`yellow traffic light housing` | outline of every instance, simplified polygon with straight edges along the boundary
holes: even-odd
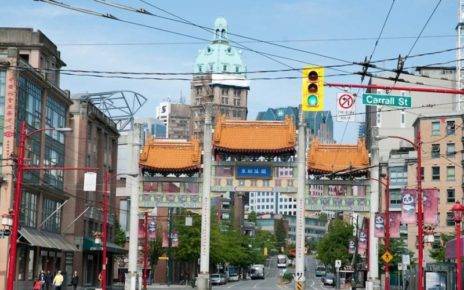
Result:
[[[309,66],[302,69],[301,102],[303,111],[322,111],[324,108],[324,67],[318,67]]]

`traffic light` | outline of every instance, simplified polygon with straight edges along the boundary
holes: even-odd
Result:
[[[303,111],[322,111],[324,108],[324,68],[315,66],[308,66],[303,69],[302,72],[301,101]]]

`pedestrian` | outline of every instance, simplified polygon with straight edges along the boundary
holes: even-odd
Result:
[[[59,269],[53,280],[53,285],[55,286],[55,290],[61,290],[62,288],[63,281],[64,279],[62,275],[60,270]]]
[[[41,284],[41,288],[39,289],[44,290],[46,286],[46,284],[45,286],[46,280],[46,275],[44,271],[45,270],[41,270],[41,271],[38,278]]]
[[[33,286],[33,290],[41,290],[43,285],[42,280],[41,282],[40,277],[38,277],[34,282]]]
[[[76,290],[77,286],[79,282],[79,277],[77,271],[74,271],[73,275],[71,279],[71,285],[72,285],[74,290]]]
[[[52,275],[49,270],[48,270],[46,274],[45,275],[45,286],[46,290],[50,290],[50,287],[52,283]]]

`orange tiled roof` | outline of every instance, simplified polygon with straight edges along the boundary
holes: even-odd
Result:
[[[296,133],[293,121],[288,117],[283,121],[254,121],[232,120],[227,120],[220,115],[217,119],[213,139],[213,145],[215,150],[219,151],[235,153],[243,152],[256,153],[276,153],[293,152],[295,148]]]
[[[365,144],[364,139],[360,139],[356,145],[336,144],[321,144],[318,139],[314,139],[311,144],[308,155],[308,170],[312,173],[337,173],[345,171],[349,171],[366,168],[369,164],[369,159],[367,150]]]
[[[199,142],[195,140],[188,141],[182,140],[150,139],[144,147],[140,156],[139,166],[143,168],[158,172],[172,173],[197,171],[200,167],[201,157]]]

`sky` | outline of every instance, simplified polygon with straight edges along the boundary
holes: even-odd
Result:
[[[284,65],[250,51],[243,50],[243,58],[249,71],[294,68],[299,68],[307,64],[330,65],[344,63],[339,60],[318,56],[312,52],[351,62],[360,62],[372,53],[374,45],[391,4],[391,0],[238,0],[200,0],[195,1],[144,0],[199,25],[211,27],[218,16],[227,18],[229,32],[269,41],[286,41],[278,44],[306,51],[298,51],[256,42],[241,43],[251,49],[293,59],[289,60],[279,59]],[[198,50],[206,46],[207,42],[68,10],[38,1],[26,0],[2,0],[0,26],[7,27],[27,27],[42,31],[58,46],[63,60],[69,69],[151,72],[192,72]],[[176,102],[181,95],[188,101],[190,94],[190,81],[108,79],[62,75],[61,87],[75,93],[120,90],[133,90],[147,97],[148,101],[138,113],[137,117],[154,117],[157,104],[168,98]],[[432,11],[439,0],[396,0],[391,13],[372,59],[376,60],[407,54]],[[297,106],[300,99],[300,79],[252,80],[248,101],[249,119],[255,119],[257,113],[270,107]],[[457,0],[442,0],[411,54],[415,54],[452,48],[456,45],[455,29],[457,21]],[[170,30],[197,37],[212,39],[212,34],[193,26],[110,7],[92,0],[59,0],[73,6],[111,14],[121,19]],[[346,124],[334,121],[334,138],[341,143],[351,143],[356,141],[359,122],[364,121],[364,115],[358,115],[355,122]],[[447,53],[408,59],[405,66],[422,65],[455,59],[455,51]],[[138,0],[105,0],[140,8],[161,15],[171,17]],[[335,104],[337,89],[325,89],[326,109],[331,110],[333,115],[337,114]],[[325,79],[333,82],[360,83],[360,76],[336,76]],[[299,76],[298,71],[262,74],[249,74],[249,77]],[[358,65],[339,68],[351,72],[361,71]],[[395,69],[396,62],[384,62],[382,66]],[[239,42],[247,40],[236,36],[230,36],[231,40]],[[356,111],[364,111],[363,105],[358,101]],[[326,74],[336,74],[341,73],[327,68]]]

